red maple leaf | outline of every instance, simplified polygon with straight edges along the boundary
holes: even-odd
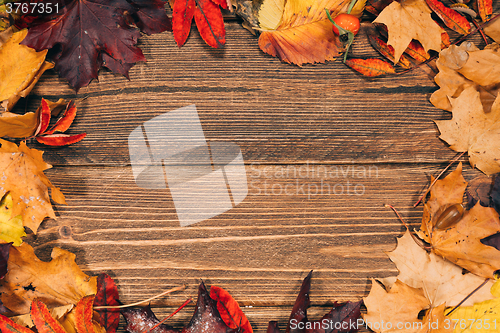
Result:
[[[70,0],[63,1],[57,0],[62,3],[58,8],[58,13],[44,16],[43,18],[34,20],[29,29],[28,34],[22,43],[39,51],[46,49],[61,48],[54,57],[55,68],[61,76],[65,77],[76,90],[89,84],[91,80],[97,78],[98,69],[103,66],[128,77],[128,70],[138,61],[146,60],[141,50],[136,46],[137,40],[141,35],[138,28],[145,33],[149,34],[162,32],[171,29],[171,24],[166,14],[163,1],[159,0]]]
[[[225,43],[225,31],[223,17],[219,5],[223,8],[227,8],[227,4],[225,0],[176,0],[173,7],[172,21],[174,37],[180,48],[186,41],[190,31],[193,18],[194,16],[196,24],[201,36],[207,44],[215,48],[221,48]]]

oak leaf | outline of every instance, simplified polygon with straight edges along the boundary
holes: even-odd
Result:
[[[470,164],[474,167],[476,167],[488,175],[500,172],[500,107],[493,107],[489,113],[485,113],[480,98],[479,92],[473,87],[469,87],[462,92],[458,98],[450,98],[452,116],[452,120],[436,120],[435,122],[441,134],[440,138],[449,144],[450,148],[458,152],[468,152]]]
[[[485,286],[468,297],[471,292],[484,282],[484,278],[482,278],[470,273],[462,274],[462,268],[440,257],[433,253],[428,254],[424,249],[417,245],[408,231],[400,238],[398,238],[398,247],[393,251],[387,253],[390,258],[396,265],[400,273],[396,278],[411,287],[416,288],[421,288],[432,307],[436,307],[444,303],[448,307],[460,304],[465,305],[472,305],[477,302],[494,298],[489,290],[493,283],[491,281]],[[387,287],[389,283],[384,283]],[[465,299],[465,303],[460,303]]]
[[[394,1],[384,9],[374,21],[374,23],[382,23],[387,26],[389,34],[388,44],[394,48],[396,64],[405,50],[413,39],[418,40],[422,45],[426,51],[431,50],[441,51],[441,34],[442,30],[436,22],[431,17],[431,11],[424,0],[403,0],[400,2]]]
[[[6,193],[2,198],[0,204],[0,239],[8,243],[12,242],[14,246],[20,246],[23,242],[21,238],[27,235],[26,234],[23,225],[22,217],[20,215],[12,216],[13,201],[10,193]]]
[[[55,69],[77,90],[89,84],[91,80],[97,78],[98,69],[103,66],[128,77],[128,70],[137,62],[146,60],[142,52],[136,45],[141,34],[133,25],[134,23],[148,33],[158,33],[169,29],[170,25],[163,4],[160,0],[149,1],[141,0],[130,1],[122,0],[73,0],[65,5],[54,18],[50,17],[45,21],[35,21],[29,30],[28,34],[22,43],[39,51],[54,48],[57,44],[62,48],[55,58]],[[152,18],[151,11],[158,15]]]
[[[279,58],[283,61],[288,63],[292,63],[300,66],[305,63],[323,63],[328,60],[333,60],[339,55],[342,48],[338,36],[335,36],[332,30],[332,24],[328,19],[325,10],[326,7],[330,12],[332,17],[337,16],[344,8],[349,1],[345,0],[288,0],[285,4],[281,22],[275,30],[262,32],[259,38],[259,46],[263,52]]]
[[[9,270],[4,279],[0,280],[1,300],[6,307],[17,314],[29,313],[32,300],[36,298],[43,301],[50,308],[70,304],[77,304],[80,299],[87,295],[96,294],[96,277],[90,277],[83,273],[75,262],[75,254],[59,248],[53,248],[50,262],[43,262],[36,256],[32,247],[25,243],[20,246],[11,248],[8,264]]]
[[[461,174],[461,163],[455,171],[442,180],[438,180],[431,189],[429,202],[425,203],[421,229],[418,234],[422,239],[431,244],[431,250],[436,254],[445,258],[463,268],[484,278],[493,278],[494,272],[500,268],[500,251],[493,247],[483,244],[480,240],[500,232],[500,222],[498,213],[492,207],[483,207],[478,203],[471,209],[465,213],[459,222],[443,230],[434,227],[440,207],[451,204],[461,203],[466,184]]]
[[[0,179],[0,195],[10,192],[12,196],[13,202],[12,216],[22,215],[23,220],[23,224],[36,233],[39,226],[45,217],[55,218],[55,214],[53,210],[48,191],[50,187],[52,198],[57,203],[65,204],[64,195],[50,181],[43,172],[52,166],[44,162],[42,156],[43,152],[33,149],[28,148],[24,142],[21,142],[19,146],[13,143],[0,139],[1,146],[0,151],[0,168],[3,170]]]
[[[32,89],[44,71],[55,66],[45,61],[47,50],[37,52],[33,49],[24,45],[19,45],[29,31],[25,29],[13,34],[7,42],[0,47],[0,102],[2,107],[7,111],[11,110],[12,108],[21,97],[26,97]]]

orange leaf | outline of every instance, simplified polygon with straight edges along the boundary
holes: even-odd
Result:
[[[83,133],[75,135],[59,134],[53,134],[41,136],[35,138],[38,142],[46,145],[55,146],[61,146],[68,145],[81,141],[86,135],[86,133]]]
[[[369,38],[372,45],[376,50],[389,60],[393,62],[395,62],[394,53],[394,48],[382,40],[375,36],[371,35],[370,34]],[[407,69],[411,67],[411,63],[407,57],[403,55],[401,55],[400,59],[397,64]]]
[[[421,44],[417,41],[412,41],[409,45],[407,49],[405,51],[409,56],[416,60],[420,62],[424,62],[430,58],[429,54],[427,53]]]
[[[478,12],[483,22],[484,22],[488,21],[493,11],[492,6],[492,0],[477,0],[477,4]]]
[[[57,131],[60,132],[65,132],[70,126],[74,120],[76,116],[77,109],[73,101],[70,101],[67,106],[65,111],[63,117],[56,122],[52,129],[44,133],[45,134],[47,135],[52,134]]]
[[[451,45],[450,38],[447,32],[442,32],[441,35],[441,48],[442,50],[447,48]]]
[[[34,299],[31,305],[31,314],[32,320],[36,327],[39,333],[66,333],[66,332],[59,322],[51,315],[46,305],[40,300]]]
[[[172,26],[174,37],[178,47],[181,47],[186,41],[189,35],[193,16],[194,16],[195,6],[195,0],[176,0],[173,6]]]
[[[82,298],[77,304],[75,310],[76,324],[76,328],[78,333],[94,333],[94,326],[92,321],[93,311],[93,304],[95,295],[89,295]]]
[[[0,329],[2,333],[8,333],[6,332],[13,333],[32,333],[34,332],[27,328],[26,327],[16,323],[10,319],[2,315],[0,315]]]
[[[39,134],[43,134],[47,128],[50,122],[51,116],[51,111],[48,104],[46,100],[42,98],[41,105],[41,109],[39,113],[39,123],[37,128],[34,134],[35,136]]]
[[[195,21],[200,34],[205,42],[209,45],[215,48],[220,48],[224,46],[225,42],[225,29],[222,14],[220,8],[211,0],[196,0],[197,6],[194,12]]]
[[[444,23],[447,27],[461,34],[465,35],[469,33],[471,28],[469,23],[466,18],[453,9],[447,7],[442,3],[438,0],[426,0],[427,5],[434,11]]]
[[[366,76],[373,77],[382,75],[393,74],[395,73],[394,67],[390,63],[377,59],[369,58],[371,59],[350,59],[346,60],[345,64],[357,71]]]

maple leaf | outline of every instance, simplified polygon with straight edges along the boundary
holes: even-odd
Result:
[[[288,63],[292,63],[300,66],[305,63],[323,63],[328,60],[333,60],[339,55],[342,48],[338,36],[335,36],[332,30],[332,24],[328,19],[325,10],[326,7],[330,12],[332,17],[337,16],[344,8],[349,1],[345,0],[288,0],[285,4],[281,22],[275,30],[262,32],[259,38],[259,46],[262,51]]]
[[[97,291],[94,303],[95,306],[116,306],[121,304],[119,300],[119,295],[117,287],[115,283],[111,277],[105,273],[101,273],[97,278]],[[115,333],[119,325],[120,313],[119,309],[102,309],[97,311],[100,316],[100,323],[102,327],[104,327],[107,333]]]
[[[431,245],[431,250],[436,254],[443,257],[475,274],[487,278],[493,278],[494,272],[500,268],[500,251],[493,247],[485,245],[480,240],[500,232],[500,223],[498,215],[494,209],[489,207],[483,207],[478,203],[470,210],[466,212],[458,223],[443,230],[438,229],[434,227],[440,207],[450,204],[461,203],[466,184],[461,174],[462,168],[461,163],[456,170],[442,180],[438,180],[431,189],[431,195],[429,200],[425,205],[421,229],[417,234]]]
[[[55,307],[68,304],[77,304],[84,296],[96,293],[96,277],[90,277],[83,273],[76,263],[74,254],[59,248],[53,248],[50,262],[44,262],[38,259],[30,245],[24,243],[18,247],[11,247],[8,264],[9,271],[4,279],[0,280],[1,301],[10,310],[18,314],[24,314],[29,312],[31,303],[36,297],[50,307]]]
[[[489,290],[493,283],[490,281],[486,287],[477,291],[467,298],[476,288],[484,282],[484,278],[482,278],[470,273],[462,274],[462,268],[440,257],[433,253],[427,254],[427,252],[415,243],[408,230],[401,238],[398,238],[398,246],[394,251],[387,253],[390,258],[396,265],[400,273],[395,279],[399,280],[411,287],[416,288],[421,288],[432,307],[436,307],[442,304],[448,306],[455,306],[459,304],[467,305],[493,298]],[[389,280],[383,280],[385,286],[390,286]],[[466,299],[464,303],[461,302]]]
[[[218,4],[211,0],[176,0],[173,6],[173,13],[172,20],[174,37],[178,46],[181,47],[186,41],[189,35],[193,17],[195,18],[195,21],[201,36],[207,44],[215,48],[221,48],[225,43],[225,29],[222,14]],[[224,1],[224,8],[228,8]]]
[[[53,64],[46,62],[45,59],[47,52],[46,50],[38,52],[24,45],[19,45],[29,31],[25,29],[13,34],[7,42],[0,47],[0,102],[2,106],[7,111],[11,110],[12,108],[21,97],[26,97],[32,89],[44,71],[53,67]]]
[[[98,70],[101,65],[126,76],[134,63],[146,60],[141,50],[136,46],[140,33],[137,29],[129,24],[131,16],[138,18],[138,26],[143,28],[146,33],[166,31],[169,27],[168,21],[162,2],[158,0],[153,1],[137,0],[133,1],[119,0],[73,0],[61,9],[57,16],[48,21],[34,22],[22,44],[27,45],[39,51],[52,48],[57,45],[61,45],[61,51],[55,58],[55,69],[77,90],[89,84],[92,79],[96,79]]]
[[[460,152],[468,151],[470,164],[474,167],[476,167],[488,175],[500,172],[500,107],[492,108],[491,112],[487,113],[484,112],[479,93],[474,87],[469,87],[462,92],[458,98],[449,100],[452,106],[451,111],[453,115],[452,120],[436,120],[435,122],[441,134],[440,138],[449,144],[451,149]]]
[[[307,317],[307,309],[310,304],[309,295],[311,283],[312,271],[304,279],[287,324],[286,333],[302,333],[306,332],[311,333],[342,332],[348,333],[358,331],[358,319],[361,315],[360,308],[363,301],[355,302],[350,302],[340,303],[334,302],[332,309],[319,320],[315,321],[309,321]],[[270,321],[268,327],[268,333],[280,333],[277,321]]]
[[[436,22],[431,17],[431,11],[424,0],[403,0],[400,2],[394,1],[384,9],[374,21],[374,23],[382,23],[386,25],[389,32],[388,44],[394,48],[395,63],[397,63],[405,50],[413,39],[418,40],[422,45],[426,51],[432,49],[437,51],[441,51],[441,34],[442,30]]]
[[[0,239],[10,243],[11,241],[14,246],[18,246],[22,244],[22,237],[26,236],[25,230],[24,230],[22,218],[20,215],[12,216],[13,200],[9,192],[2,197],[0,204]]]
[[[44,162],[42,156],[43,152],[33,149],[28,148],[24,142],[21,142],[19,146],[13,143],[0,139],[1,146],[0,151],[0,167],[3,171],[0,181],[0,195],[10,192],[12,196],[13,202],[12,216],[22,215],[23,221],[23,225],[29,227],[35,234],[43,219],[47,216],[55,219],[55,214],[53,210],[48,192],[49,187],[51,190],[51,195],[53,200],[58,203],[65,204],[64,195],[50,181],[43,172],[52,166]]]

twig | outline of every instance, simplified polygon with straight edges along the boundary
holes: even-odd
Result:
[[[173,316],[177,313],[188,304],[193,300],[191,298],[186,301],[177,309],[171,314],[161,321],[151,328],[141,333],[147,333],[153,330],[159,326],[167,320]]]

